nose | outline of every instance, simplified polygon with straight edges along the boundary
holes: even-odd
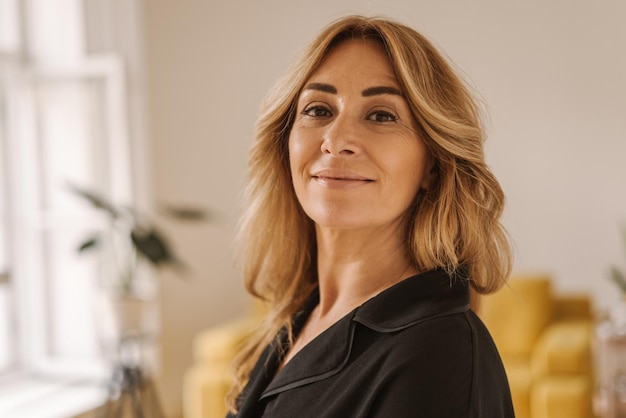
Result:
[[[358,123],[352,120],[345,114],[336,117],[332,122],[327,125],[327,129],[324,132],[323,140],[321,146],[322,153],[326,154],[347,156],[359,153],[360,147],[358,136]]]

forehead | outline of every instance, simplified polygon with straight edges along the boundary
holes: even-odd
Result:
[[[349,80],[369,80],[373,83],[382,83],[398,87],[399,85],[392,65],[384,47],[381,42],[373,39],[366,39],[359,38],[342,40],[329,51],[317,69],[313,72],[308,81],[327,81],[333,78],[348,76]]]

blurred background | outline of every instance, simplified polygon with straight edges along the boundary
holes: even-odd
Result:
[[[608,277],[611,265],[626,266],[626,252],[619,227],[626,222],[626,4],[620,0],[601,1],[569,0],[510,2],[483,0],[260,1],[166,0],[0,0],[0,416],[72,416],[101,403],[101,391],[89,390],[107,370],[102,360],[107,311],[98,307],[110,260],[103,256],[80,254],[75,249],[94,228],[110,228],[108,221],[68,189],[68,182],[87,188],[154,221],[187,268],[183,275],[171,269],[142,268],[157,284],[151,292],[154,374],[162,405],[168,417],[182,417],[182,377],[192,363],[192,340],[203,329],[247,315],[252,306],[244,291],[234,255],[233,236],[241,209],[248,150],[261,100],[296,55],[324,24],[350,13],[393,17],[425,34],[447,55],[484,104],[488,129],[487,158],[509,198],[504,221],[515,244],[515,272],[549,274],[557,291],[589,293],[597,309],[605,309],[621,297]],[[211,215],[201,222],[181,223],[161,214],[160,205],[190,206],[207,210]],[[30,408],[50,401],[46,415]],[[74,396],[56,396],[71,386]]]

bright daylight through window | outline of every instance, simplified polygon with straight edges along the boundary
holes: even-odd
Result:
[[[76,248],[103,219],[69,190],[70,183],[101,192],[115,201],[132,202],[127,84],[124,59],[105,41],[111,37],[112,25],[108,26],[100,13],[110,2],[95,0],[0,0],[0,416],[11,407],[4,382],[15,376],[72,382],[93,380],[106,374],[104,362],[110,325],[98,309],[101,304],[102,264],[97,257],[83,257]],[[87,27],[87,22],[94,13],[97,8],[96,30]]]
[[[15,346],[14,332],[13,297],[11,289],[9,272],[10,268],[9,253],[8,231],[9,221],[7,191],[7,165],[8,161],[5,148],[7,131],[5,94],[3,94],[6,88],[8,74],[9,58],[16,49],[18,44],[16,20],[16,1],[0,0],[0,374],[8,371],[14,362]]]

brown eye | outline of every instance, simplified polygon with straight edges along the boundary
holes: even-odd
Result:
[[[379,123],[391,122],[395,122],[398,118],[396,116],[389,112],[383,111],[376,111],[368,115],[368,120],[370,120]]]
[[[304,109],[303,114],[310,117],[319,118],[332,116],[330,110],[323,106],[315,105],[314,106],[310,106]]]

